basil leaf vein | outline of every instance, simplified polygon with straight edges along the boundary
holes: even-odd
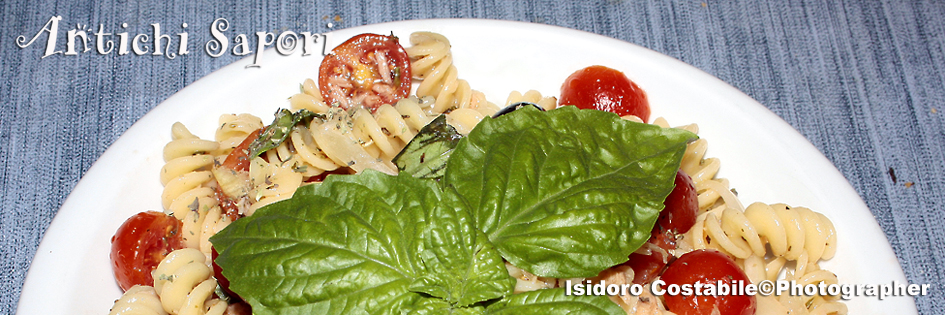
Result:
[[[624,121],[609,113],[565,107],[547,112],[526,108],[495,119],[485,119],[453,151],[442,182],[445,189],[458,195],[478,225],[507,261],[537,275],[562,278],[594,276],[603,269],[626,261],[627,256],[646,241],[666,197],[672,189],[674,177],[686,145],[695,135],[684,131]]]

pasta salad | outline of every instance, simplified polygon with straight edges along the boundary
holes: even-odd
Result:
[[[180,123],[171,126],[172,140],[164,149],[165,166],[161,170],[163,212],[143,212],[129,219],[113,237],[112,261],[118,283],[125,292],[110,314],[148,314],[447,313],[507,313],[525,310],[540,313],[661,314],[846,313],[846,306],[836,296],[655,296],[646,289],[639,294],[589,295],[572,294],[572,284],[637,284],[648,288],[656,281],[673,284],[720,280],[757,283],[764,280],[789,279],[804,283],[837,283],[836,275],[819,267],[818,262],[834,256],[837,236],[828,218],[803,207],[757,203],[744,207],[725,179],[715,177],[721,162],[705,156],[707,141],[697,138],[697,125],[672,128],[661,117],[650,123],[646,94],[620,72],[600,65],[582,69],[565,80],[559,100],[533,91],[512,93],[503,106],[497,106],[459,77],[446,36],[422,31],[410,35],[410,47],[402,47],[393,35],[362,34],[344,42],[322,61],[317,80],[306,80],[289,100],[289,109],[277,111],[272,124],[248,114],[221,116],[214,140],[200,139]]]

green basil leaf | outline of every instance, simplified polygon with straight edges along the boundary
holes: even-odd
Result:
[[[626,314],[624,310],[606,296],[588,296],[566,295],[564,288],[531,291],[512,295],[491,305],[486,308],[486,314],[493,315],[527,315],[531,314],[542,315],[569,314],[602,315],[611,315]]]
[[[425,299],[418,302],[414,308],[408,310],[404,310],[403,314],[408,315],[438,315],[442,314],[453,315],[481,315],[485,314],[485,307],[481,305],[474,305],[476,306],[458,308],[452,305],[447,301],[439,299]]]
[[[437,223],[426,225],[423,233],[424,249],[420,254],[427,271],[410,286],[411,291],[424,293],[441,298],[458,307],[466,307],[479,302],[500,298],[512,292],[515,281],[509,274],[501,257],[483,233],[473,227],[466,211],[459,211],[455,208],[442,207],[434,210],[428,221]]]
[[[448,197],[444,199],[434,182],[406,176],[391,176],[371,171],[355,176],[329,176],[322,184],[300,187],[292,198],[260,209],[253,215],[236,221],[211,239],[219,254],[217,261],[230,281],[230,288],[251,304],[256,314],[400,314],[400,310],[411,310],[430,303],[427,299],[444,300],[454,309],[510,294],[514,281],[505,270],[502,259],[483,235],[472,227],[465,211],[458,211]]]
[[[274,121],[264,129],[257,139],[252,142],[248,147],[250,158],[258,156],[264,152],[277,147],[288,138],[295,125],[302,124],[307,125],[315,117],[324,117],[323,115],[314,113],[303,108],[295,113],[293,113],[287,109],[279,109],[275,114]]]
[[[415,238],[421,241],[422,248],[417,250],[424,270],[409,287],[411,291],[425,293],[445,300],[459,307],[466,307],[478,302],[499,298],[511,293],[516,281],[509,275],[502,258],[482,232],[473,226],[467,212],[461,209],[455,195],[447,194],[439,194],[439,189],[432,181],[415,180],[438,194],[438,206],[428,210],[423,217],[418,216],[409,221],[423,223]],[[409,176],[401,175],[394,184],[385,180],[389,177],[372,172],[365,179],[360,176],[334,176],[333,181],[343,181],[362,184],[379,195],[391,204],[416,201],[398,198],[404,189],[415,191],[424,188],[410,183]]]
[[[469,210],[476,226],[485,233],[504,258],[513,264],[537,275],[562,278],[595,276],[602,270],[625,261],[629,255],[647,240],[665,199],[672,189],[675,175],[687,143],[697,137],[689,132],[630,122],[606,112],[577,109],[569,106],[546,112],[525,108],[494,119],[484,119],[453,151],[441,184],[459,196],[464,208]]]
[[[216,261],[221,266],[233,289],[253,306],[254,314],[491,314],[531,313],[552,314],[567,312],[615,314],[623,311],[605,297],[564,296],[560,289],[509,295],[515,282],[507,273],[502,258],[537,275],[559,277],[595,276],[602,270],[625,261],[627,256],[646,240],[673,182],[686,142],[696,137],[691,133],[626,122],[611,114],[565,108],[543,113],[529,108],[494,119],[485,119],[468,137],[458,141],[447,162],[444,176],[439,182],[404,175],[390,176],[371,171],[349,176],[329,176],[324,183],[299,188],[292,198],[260,209],[252,216],[236,221],[211,239],[220,254]]]
[[[405,218],[397,216],[404,208],[435,204],[435,198],[423,194],[429,189],[412,189],[413,193],[398,195],[419,200],[426,198],[427,202],[392,206],[378,194],[364,185],[326,180],[322,185],[300,187],[293,198],[262,208],[252,216],[238,220],[211,239],[220,254],[216,260],[231,283],[230,288],[252,305],[255,314],[380,314],[395,306],[399,309],[407,308],[422,297],[406,289],[422,269],[416,253],[421,247],[416,228],[419,217]]]
[[[420,178],[441,178],[450,154],[462,137],[455,129],[446,122],[446,115],[440,115],[421,129],[418,133],[392,161],[398,167],[399,171]]]

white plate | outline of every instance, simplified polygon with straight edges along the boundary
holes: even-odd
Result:
[[[498,21],[466,20],[422,20],[364,26],[333,32],[334,45],[360,32],[395,33],[406,47],[410,32],[424,30],[442,33],[450,39],[460,75],[475,89],[481,90],[495,103],[503,103],[510,91],[536,89],[546,95],[557,95],[560,84],[572,71],[597,63],[621,70],[648,92],[655,117],[664,116],[673,124],[699,123],[702,136],[710,141],[709,155],[722,158],[722,175],[730,179],[745,204],[756,201],[807,206],[832,218],[839,235],[838,256],[822,265],[838,274],[841,284],[887,284],[893,281],[906,282],[895,255],[866,205],[832,164],[796,131],[753,99],[712,76],[672,58],[626,42],[579,31],[545,25]],[[59,211],[39,247],[28,274],[18,306],[18,314],[106,314],[121,293],[113,277],[108,257],[110,238],[121,223],[136,212],[161,209],[159,198],[162,190],[158,177],[164,145],[170,140],[170,125],[179,120],[200,137],[212,139],[219,114],[250,112],[269,122],[276,108],[288,106],[286,98],[296,92],[304,78],[316,77],[320,56],[280,56],[270,49],[258,70],[245,68],[252,59],[241,60],[197,81],[156,107],[119,138],[89,170]],[[851,299],[848,304],[851,314],[916,314],[912,298],[890,298],[880,301],[876,297]]]

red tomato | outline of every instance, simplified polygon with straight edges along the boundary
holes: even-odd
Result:
[[[250,134],[236,147],[227,156],[221,166],[237,171],[248,171],[249,169],[250,158],[248,157],[249,151],[248,146],[257,139],[264,128],[261,128]]]
[[[644,255],[635,253],[629,254],[629,259],[625,264],[634,270],[634,276],[633,283],[638,284],[644,284],[652,282],[663,270],[666,265],[664,262],[663,255],[657,252],[654,252],[649,255]]]
[[[234,221],[242,217],[239,213],[239,207],[236,201],[226,195],[222,190],[218,184],[214,190],[214,196],[219,203],[219,205],[223,211],[223,214],[229,217],[233,221]]]
[[[675,175],[674,188],[664,202],[665,207],[661,212],[657,222],[659,228],[672,232],[672,234],[680,234],[688,232],[695,223],[698,211],[698,195],[694,183],[689,175],[679,169]]]
[[[668,266],[661,279],[666,282],[666,286],[673,284],[679,285],[688,284],[693,285],[697,282],[715,284],[719,281],[730,283],[741,280],[746,285],[750,282],[747,276],[735,263],[731,258],[715,250],[696,250],[682,256]],[[754,314],[756,306],[755,297],[750,295],[708,295],[696,296],[672,295],[668,294],[664,296],[667,308],[674,313],[682,315],[706,315],[711,314],[716,307],[721,315],[747,315]]]
[[[236,299],[241,300],[241,297],[234,292],[229,289],[229,283],[228,279],[224,277],[222,273],[222,269],[215,261],[219,255],[217,250],[215,248],[211,247],[212,266],[215,278],[216,278],[218,283],[225,293],[231,297]]]
[[[666,250],[676,249],[676,234],[668,230],[663,229],[658,225],[656,225],[651,232],[651,238],[647,241],[653,244]]]
[[[675,177],[673,190],[664,202],[665,207],[661,212],[656,225],[651,232],[651,237],[647,242],[667,250],[676,249],[676,236],[687,232],[695,223],[698,210],[698,196],[693,182],[690,177],[681,170],[678,170]],[[631,254],[627,263],[635,271],[634,283],[641,284],[648,283],[662,272],[666,264],[662,254],[654,251],[651,255]]]
[[[182,224],[179,220],[161,212],[150,211],[139,213],[126,220],[111,239],[112,246],[110,255],[116,279],[124,291],[135,285],[153,285],[153,279],[151,273],[164,258],[172,251],[183,248],[180,232]]]
[[[574,105],[583,109],[593,109],[611,112],[621,116],[632,114],[647,122],[650,114],[650,109],[645,92],[629,79],[622,72],[603,66],[595,65],[576,71],[567,78],[561,88],[559,104],[566,105]]]
[[[411,88],[411,75],[410,60],[405,50],[399,43],[397,37],[372,34],[363,34],[353,37],[335,48],[323,60],[320,67],[318,80],[320,93],[329,104],[337,103],[344,108],[361,105],[373,111],[382,104],[394,104],[399,100],[408,96]]]

